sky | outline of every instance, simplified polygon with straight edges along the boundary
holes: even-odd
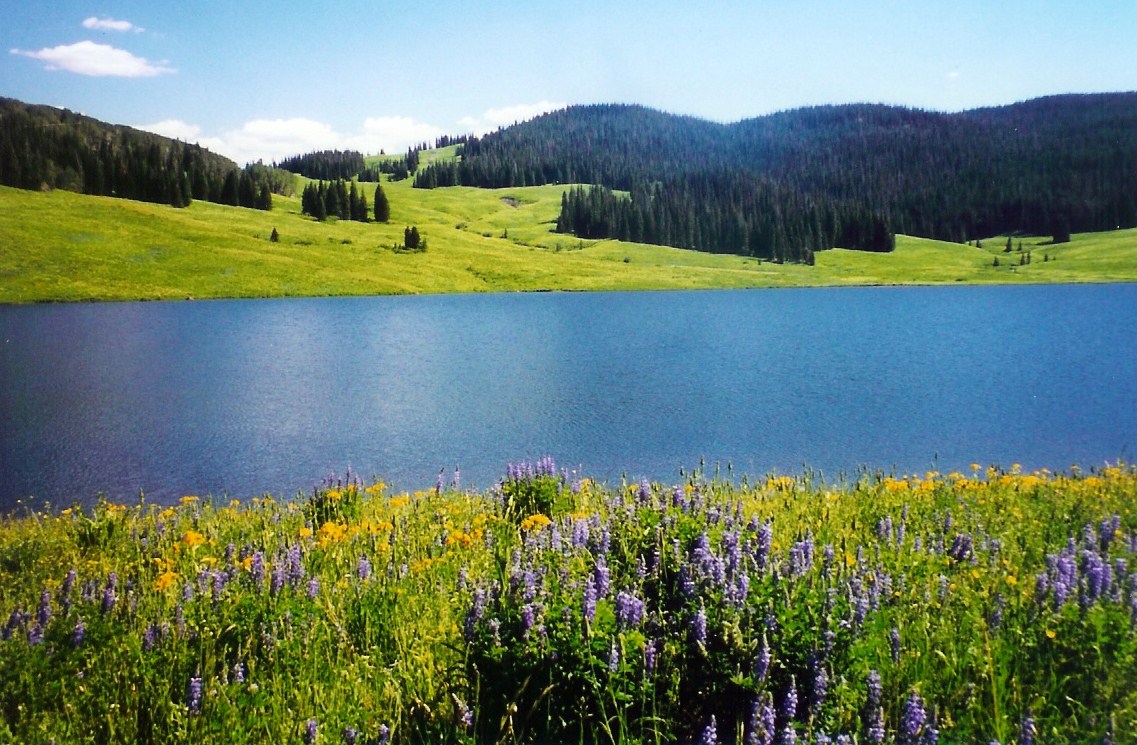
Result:
[[[242,163],[273,160],[319,149],[399,152],[442,135],[481,134],[570,104],[633,103],[722,123],[804,106],[864,102],[946,111],[1007,104],[1051,94],[1137,90],[1137,2],[1133,0],[786,0],[622,2],[618,0],[462,0],[434,2],[271,0],[185,0],[172,4],[147,0],[0,0],[0,96],[70,109],[114,124],[126,124],[200,144]]]

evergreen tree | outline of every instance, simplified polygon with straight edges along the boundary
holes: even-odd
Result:
[[[374,196],[374,213],[376,222],[387,223],[390,218],[390,207],[386,196],[381,185],[377,183]]]

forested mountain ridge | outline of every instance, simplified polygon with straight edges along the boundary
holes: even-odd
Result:
[[[1006,106],[950,114],[867,104],[809,107],[726,124],[666,114],[639,106],[601,105],[570,107],[466,142],[460,162],[434,164],[418,173],[416,186],[467,185],[497,187],[556,183],[601,185],[600,193],[568,192],[558,229],[594,237],[617,237],[676,246],[809,262],[813,251],[835,246],[889,251],[894,232],[958,242],[1001,233],[1061,234],[1137,226],[1137,93],[1053,96]],[[605,188],[630,192],[630,199],[606,194]]]
[[[88,194],[118,197],[185,207],[195,199],[237,206],[270,209],[273,193],[292,194],[293,184],[291,173],[257,164],[240,169],[232,160],[201,147],[126,126],[110,124],[64,109],[0,98],[0,184],[27,189],[57,188]]]

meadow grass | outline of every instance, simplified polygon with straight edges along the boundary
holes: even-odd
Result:
[[[113,504],[11,515],[0,525],[0,741],[25,743],[132,742],[632,742],[1085,743],[1137,730],[1137,555],[1136,470],[1126,465],[1066,474],[975,466],[968,474],[861,474],[829,484],[810,474],[724,480],[690,472],[678,484],[599,484],[546,460],[510,466],[497,486],[480,494],[440,480],[434,489],[396,494],[349,476],[292,499],[217,500],[188,495],[175,505]]]
[[[1137,281],[1137,231],[1082,235],[1061,246],[1043,246],[1044,238],[1022,239],[1032,251],[1032,264],[1017,266],[1018,253],[1002,255],[1002,239],[990,239],[983,248],[898,236],[896,252],[886,255],[837,250],[817,253],[816,266],[780,265],[748,258],[613,241],[585,241],[553,232],[564,186],[485,190],[462,187],[416,191],[407,180],[383,183],[391,205],[390,223],[318,222],[300,214],[299,198],[276,197],[269,213],[197,201],[186,209],[56,191],[47,193],[0,187],[0,302],[213,298],[560,290],[642,290],[892,284],[1075,282]],[[428,244],[426,253],[394,252],[408,225],[416,225]],[[444,151],[428,151],[423,158],[451,157]],[[375,184],[361,185],[371,202]],[[277,244],[268,239],[275,227],[281,238]]]

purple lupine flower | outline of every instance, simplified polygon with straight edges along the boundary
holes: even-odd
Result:
[[[387,745],[390,740],[390,730],[389,726],[385,724],[380,724],[378,731],[378,738],[377,745]]]
[[[318,735],[318,725],[317,720],[313,718],[309,718],[305,724],[304,739],[305,745],[315,745]]]
[[[291,586],[296,587],[304,578],[306,574],[302,561],[302,556],[301,549],[299,544],[294,544],[289,547],[286,557],[286,578]]]
[[[810,710],[816,716],[820,711],[825,699],[829,682],[827,671],[823,663],[818,662],[814,675],[810,701]]]
[[[266,570],[263,552],[259,551],[255,551],[252,555],[252,560],[250,564],[250,575],[255,586],[259,589],[264,582]]]
[[[220,602],[223,591],[227,581],[227,575],[223,572],[217,571],[213,573],[212,579],[211,596],[212,604],[216,607]]]
[[[650,482],[645,478],[640,480],[640,482],[637,496],[641,505],[645,505],[650,503],[653,495]]]
[[[587,547],[589,539],[589,529],[587,521],[583,519],[578,519],[573,522],[572,543],[573,549],[582,549]]]
[[[182,599],[184,603],[191,603],[195,595],[193,584],[188,581],[183,585]]]
[[[766,634],[763,633],[761,644],[760,644],[754,666],[754,680],[757,682],[765,681],[771,661],[771,651],[767,641]]]
[[[644,602],[633,594],[622,591],[617,595],[615,611],[618,626],[622,631],[638,627],[643,621],[645,606]]]
[[[74,647],[79,647],[83,644],[85,636],[85,625],[81,617],[77,620],[72,633],[72,642]]]
[[[343,739],[344,745],[356,745],[358,737],[358,730],[349,726],[344,729],[343,734]]]
[[[899,664],[901,649],[901,642],[899,629],[895,627],[890,632],[889,638],[891,653],[891,657],[894,664]]]
[[[880,542],[891,545],[893,529],[893,524],[890,516],[886,516],[879,519],[876,524],[876,534]]]
[[[913,690],[904,704],[901,721],[898,742],[902,745],[917,745],[927,723],[927,716],[923,701],[917,692]]]
[[[142,648],[144,652],[148,652],[152,650],[156,641],[157,625],[151,624],[144,630],[142,640]]]
[[[867,680],[868,695],[863,712],[862,725],[864,729],[866,742],[875,745],[880,745],[884,742],[885,734],[882,706],[883,690],[881,678],[877,670],[870,670]]]
[[[308,599],[313,600],[317,598],[319,594],[320,585],[318,577],[311,577],[307,584],[307,595]]]
[[[658,641],[649,639],[645,642],[644,649],[644,665],[645,671],[649,674],[655,670],[656,664],[657,647]]]
[[[752,704],[749,720],[746,728],[745,745],[772,745],[775,733],[775,712],[769,701],[768,694],[764,694],[760,697],[755,699]]]
[[[971,534],[961,534],[957,533],[953,539],[952,546],[948,551],[948,555],[957,562],[962,562],[973,557],[973,540]]]
[[[1020,733],[1018,745],[1034,745],[1037,732],[1036,724],[1032,713],[1028,710],[1022,719],[1020,725]]]
[[[582,603],[582,609],[584,620],[589,624],[593,623],[595,619],[597,596],[596,589],[592,581],[586,580],[584,584]]]
[[[609,673],[614,673],[618,672],[620,663],[620,652],[615,642],[613,642],[611,646],[608,661],[608,669]]]
[[[472,641],[477,631],[477,625],[484,614],[487,597],[485,589],[476,588],[473,593],[471,605],[467,612],[465,622],[465,636],[468,641]]]
[[[192,676],[187,684],[186,697],[186,704],[188,711],[191,715],[197,715],[201,713],[203,694],[202,678],[199,676]]]
[[[361,555],[357,565],[357,576],[362,581],[366,581],[371,577],[372,571],[372,567],[371,563],[366,555]],[[460,585],[459,589],[464,589],[464,585],[466,576],[466,571],[464,567],[459,574],[459,581]]]
[[[692,638],[695,643],[699,645],[705,644],[707,633],[707,617],[704,609],[701,606],[692,620]]]
[[[522,629],[523,634],[527,637],[529,631],[535,624],[535,607],[531,602],[522,607],[521,611]]]
[[[797,739],[797,733],[792,722],[787,722],[784,725],[778,736],[778,745],[796,745]]]
[[[282,591],[285,583],[285,569],[280,561],[274,563],[271,574],[270,585],[270,595],[277,596]]]
[[[758,528],[754,550],[754,559],[759,569],[763,569],[767,566],[773,538],[773,525],[771,521],[766,521]]]
[[[451,490],[456,491],[460,490],[461,482],[461,477],[460,466],[456,465],[454,470],[453,475],[450,486]]]
[[[60,594],[60,604],[64,617],[70,613],[72,602],[71,594],[77,579],[77,574],[75,570],[70,570],[66,576],[62,584]]]
[[[603,598],[607,596],[610,588],[610,573],[603,556],[597,558],[593,574],[593,582],[596,592],[598,598]]]
[[[717,728],[717,724],[714,715],[712,715],[710,721],[704,729],[700,741],[700,745],[717,745],[718,741]]]
[[[27,629],[27,642],[29,646],[37,646],[43,642],[44,629],[38,622]]]
[[[247,670],[245,664],[238,660],[233,666],[232,673],[233,682],[238,684],[242,683],[246,680]]]
[[[783,698],[778,712],[779,718],[784,724],[792,723],[797,714],[798,696],[796,685],[796,679],[791,676],[791,680]]]
[[[46,627],[52,618],[51,599],[51,592],[46,589],[42,591],[39,605],[37,609],[36,618],[39,625]]]

